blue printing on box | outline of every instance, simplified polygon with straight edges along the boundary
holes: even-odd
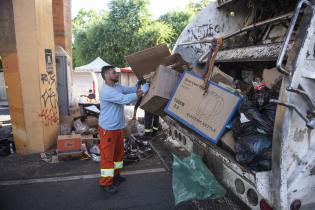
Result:
[[[175,89],[175,91],[173,91],[171,98],[168,103],[164,109],[164,112],[171,116],[186,126],[192,129],[201,136],[213,143],[216,144],[222,136],[225,130],[225,127],[230,123],[232,119],[239,107],[242,100],[242,97],[219,85],[210,81],[208,83],[219,88],[237,97],[238,99],[238,101],[226,121],[225,124],[217,136],[217,138],[215,139],[211,138],[194,126],[191,125],[186,121],[174,113],[168,110],[170,104],[177,90],[179,85],[186,74],[189,74],[200,79],[204,79],[203,78],[193,73],[194,72],[185,71],[181,76],[181,77]]]

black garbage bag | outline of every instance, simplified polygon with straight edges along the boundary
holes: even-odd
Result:
[[[7,139],[1,139],[0,142],[0,156],[7,156],[11,154],[10,149],[10,141]]]
[[[268,160],[268,158],[264,156],[269,149],[271,148],[272,144],[272,136],[263,134],[253,134],[255,135],[244,136],[237,142],[235,146],[236,154],[236,160],[241,163],[248,164],[252,163],[254,161],[264,160]]]
[[[276,111],[276,105],[274,104],[270,104],[270,103],[263,106],[258,106],[248,98],[245,98],[242,102],[242,103],[240,107],[240,112],[244,114],[246,117],[256,129],[259,133],[272,135],[273,131],[275,115]]]
[[[241,163],[248,165],[252,169],[256,171],[266,170],[270,170],[271,166],[271,157],[272,139],[276,109],[276,105],[269,103],[269,100],[278,96],[270,89],[265,87],[256,92],[256,89],[250,97],[245,97],[240,105],[239,114],[234,120],[232,124],[233,135],[236,141],[235,149],[236,151],[236,160]]]

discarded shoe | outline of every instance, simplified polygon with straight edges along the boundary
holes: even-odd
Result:
[[[118,192],[118,189],[115,185],[111,184],[112,185],[104,186],[103,185],[103,190],[108,193],[110,194],[114,194]]]
[[[119,174],[115,176],[114,179],[114,183],[116,184],[120,184],[126,181],[126,178],[121,176],[120,174]]]

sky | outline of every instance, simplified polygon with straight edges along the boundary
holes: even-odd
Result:
[[[154,19],[156,19],[161,15],[170,11],[185,7],[189,2],[191,0],[150,0],[150,2],[149,9]],[[97,11],[103,10],[107,10],[107,7],[109,0],[72,0],[72,18],[74,18],[78,13],[80,9],[94,9]]]

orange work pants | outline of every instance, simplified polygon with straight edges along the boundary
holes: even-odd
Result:
[[[113,184],[113,177],[120,173],[120,171],[123,166],[124,152],[123,129],[115,130],[105,130],[100,127],[99,126],[100,142],[100,152],[101,156],[100,165],[101,174],[100,183],[101,186],[107,186]]]

